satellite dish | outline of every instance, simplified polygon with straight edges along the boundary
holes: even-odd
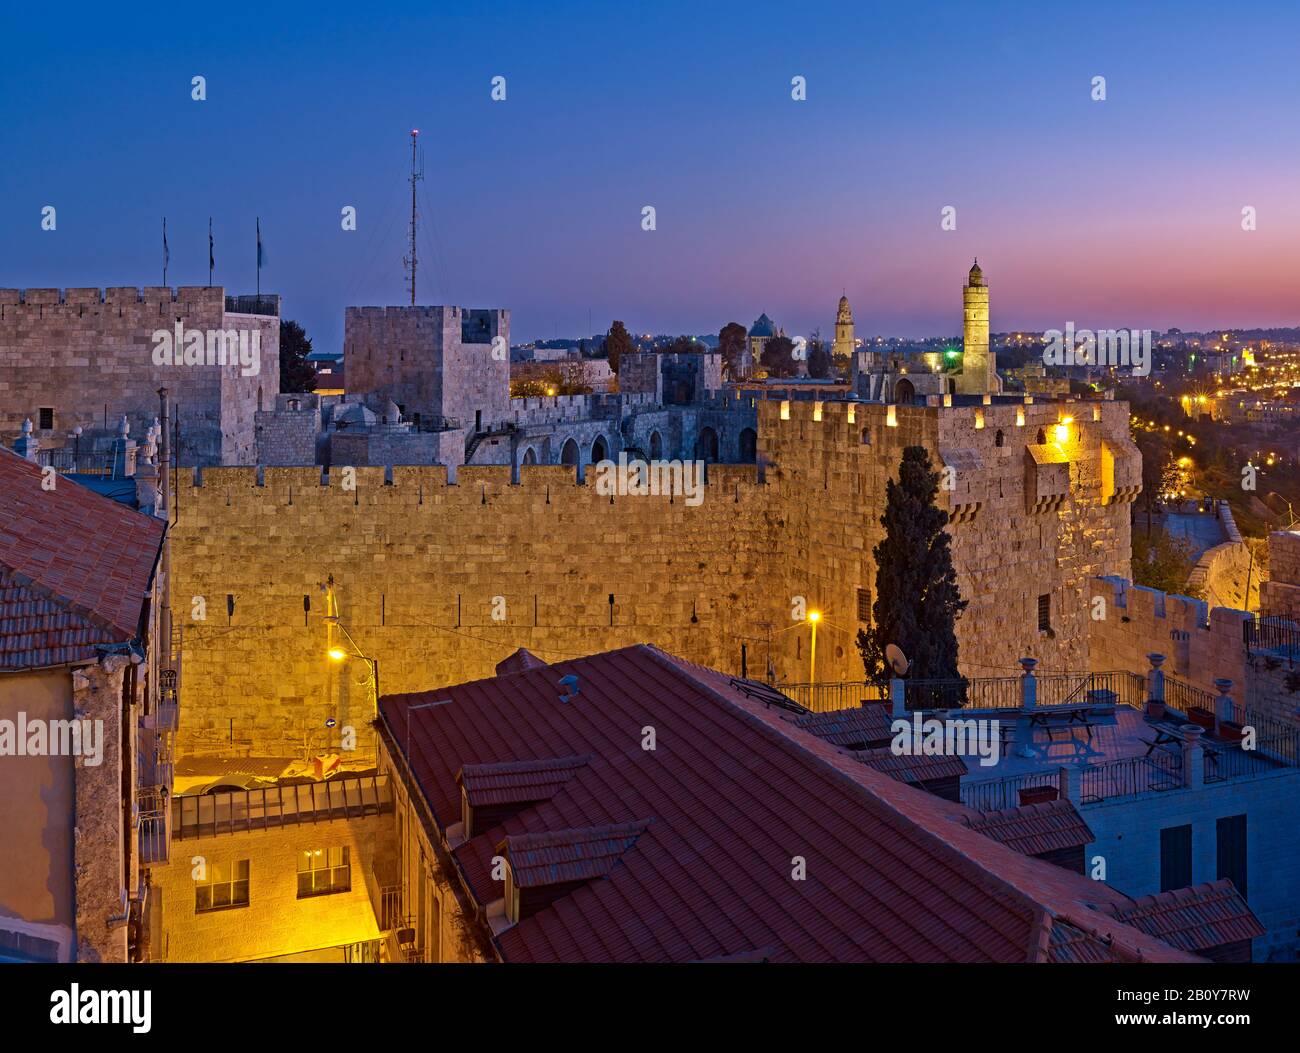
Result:
[[[885,655],[887,661],[895,674],[901,677],[907,673],[910,663],[900,648],[892,643],[886,646]]]

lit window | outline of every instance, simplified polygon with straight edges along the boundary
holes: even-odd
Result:
[[[247,906],[249,902],[249,886],[250,860],[240,860],[233,863],[208,863],[205,880],[196,881],[196,913]]]
[[[349,847],[333,847],[306,851],[298,853],[298,898],[349,891],[351,887],[350,852]]]

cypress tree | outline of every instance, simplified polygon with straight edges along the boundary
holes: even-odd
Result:
[[[880,520],[886,536],[872,549],[877,568],[872,627],[858,632],[857,643],[869,681],[884,684],[891,676],[884,649],[890,642],[900,647],[909,660],[908,678],[959,678],[955,620],[969,604],[961,599],[951,555],[951,538],[945,529],[949,516],[935,504],[940,478],[923,446],[909,446],[904,450],[897,481],[887,481],[885,508]]]

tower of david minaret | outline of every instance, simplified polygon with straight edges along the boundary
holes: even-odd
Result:
[[[842,354],[851,358],[855,347],[854,323],[851,308],[846,296],[842,296],[839,302],[835,326],[835,333],[832,354],[837,356]]]
[[[989,333],[989,292],[977,260],[969,271],[968,281],[963,290],[964,312],[963,351],[963,371],[956,379],[957,392],[963,394],[995,393],[999,390],[994,353],[990,352]]]

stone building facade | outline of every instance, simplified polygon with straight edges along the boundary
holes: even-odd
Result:
[[[167,387],[179,415],[180,463],[188,465],[256,463],[254,415],[271,407],[279,390],[279,297],[227,297],[222,287],[0,289],[0,436],[11,443],[25,419],[32,419],[43,448],[73,444],[72,430],[111,432],[125,415],[134,434],[143,435],[159,412],[158,388]],[[203,334],[202,362],[157,364],[158,332],[169,339],[196,331]],[[217,334],[233,334],[236,348],[242,339],[250,364],[219,364]],[[259,346],[255,357],[251,349],[254,332]],[[93,438],[87,433],[82,440],[89,447]]]

